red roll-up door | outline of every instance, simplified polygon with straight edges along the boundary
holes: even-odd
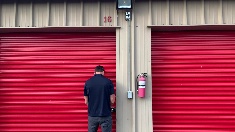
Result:
[[[0,37],[0,63],[1,61],[0,70],[0,131],[25,132],[51,132],[55,131],[60,132],[87,132],[87,107],[84,103],[83,88],[85,81],[94,75],[94,69],[96,65],[103,65],[106,71],[105,75],[112,80],[116,86],[116,70],[116,42],[115,33],[21,33],[19,34],[2,34]],[[115,132],[115,112],[113,115],[114,121],[113,132]]]
[[[184,32],[152,32],[152,65],[153,87],[153,116],[154,132],[235,132],[235,31],[186,31]]]

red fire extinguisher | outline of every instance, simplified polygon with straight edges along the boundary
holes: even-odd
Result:
[[[145,97],[145,93],[146,83],[147,73],[142,73],[138,75],[137,78],[137,92],[139,97],[141,98]]]

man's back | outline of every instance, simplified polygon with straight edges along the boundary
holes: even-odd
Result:
[[[88,115],[92,117],[100,117],[111,116],[111,109],[110,105],[111,105],[110,99],[110,95],[114,94],[114,90],[112,82],[101,74],[95,74],[93,77],[86,81],[85,86],[85,90],[87,91],[88,97]]]

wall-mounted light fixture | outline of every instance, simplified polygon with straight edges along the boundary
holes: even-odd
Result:
[[[116,5],[117,10],[122,9],[132,9],[132,0],[116,0],[116,3],[117,7]]]
[[[119,10],[126,10],[125,15],[126,22],[127,21],[131,21],[131,16],[132,4],[132,0],[116,0],[116,9]]]

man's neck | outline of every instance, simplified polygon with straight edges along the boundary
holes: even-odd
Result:
[[[95,72],[96,75],[103,75],[103,72]]]

